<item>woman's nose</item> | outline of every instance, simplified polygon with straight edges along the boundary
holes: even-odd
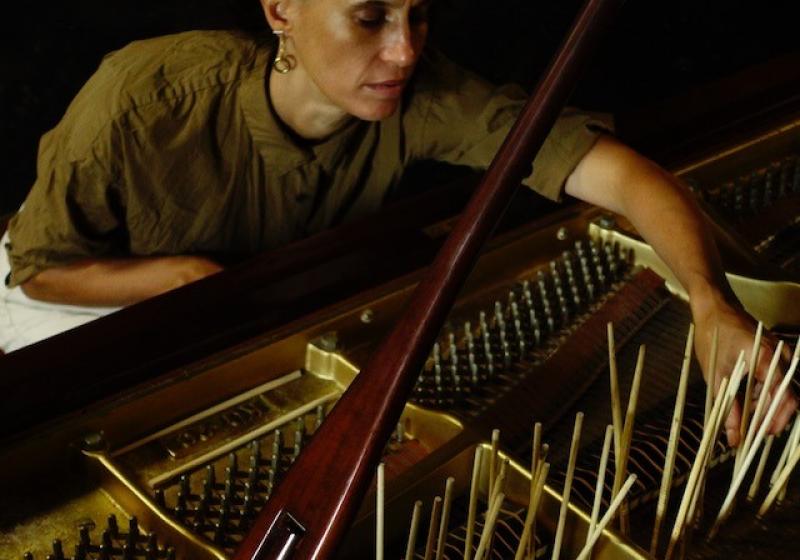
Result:
[[[413,65],[417,56],[414,38],[407,22],[395,28],[387,39],[388,41],[382,52],[383,58],[385,61],[393,63],[400,67],[407,67]]]

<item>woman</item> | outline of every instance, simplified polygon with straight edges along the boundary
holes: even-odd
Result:
[[[41,141],[37,182],[9,230],[10,279],[5,316],[37,301],[80,306],[78,322],[93,318],[94,309],[125,306],[219,271],[220,266],[200,254],[233,250],[253,252],[273,247],[378,208],[409,162],[427,157],[480,168],[487,166],[524,101],[517,89],[492,87],[433,53],[424,53],[429,0],[261,0],[265,16],[279,43],[274,49],[245,36],[222,32],[191,33],[139,42],[109,56],[73,102],[61,123]],[[689,294],[698,334],[696,346],[701,365],[707,363],[710,333],[719,324],[722,344],[719,372],[729,372],[740,348],[749,347],[754,325],[738,307],[722,272],[719,257],[691,196],[673,177],[606,134],[602,119],[565,111],[537,157],[527,185],[556,200],[563,192],[625,215],[671,267]],[[782,428],[795,408],[794,398],[788,396],[773,429]],[[738,442],[738,407],[727,424],[730,442]],[[34,337],[18,331],[16,345],[32,342]],[[766,365],[770,351],[761,352]]]

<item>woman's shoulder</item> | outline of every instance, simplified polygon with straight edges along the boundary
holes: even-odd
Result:
[[[191,102],[190,106],[214,106],[214,100],[233,90],[236,83],[264,70],[269,54],[269,43],[257,36],[235,31],[193,31],[135,41],[105,56],[98,68],[73,99],[57,129],[63,129],[70,139],[68,143],[77,154],[87,153],[97,139],[128,115],[136,115],[136,122],[152,122],[163,114],[174,114],[173,108],[184,101],[204,100],[198,104]],[[79,129],[80,135],[72,134]]]
[[[145,97],[171,89],[177,93],[183,90],[192,91],[226,84],[241,78],[254,71],[259,71],[259,56],[269,49],[266,37],[235,31],[221,31],[192,31],[135,41],[105,56],[97,74],[113,77],[116,84],[125,89],[130,99],[134,100],[141,96]]]

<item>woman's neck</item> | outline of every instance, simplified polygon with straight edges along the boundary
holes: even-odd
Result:
[[[269,91],[273,109],[282,122],[302,138],[309,140],[322,140],[340,128],[353,117],[340,108],[332,104],[317,87],[301,67],[296,67],[287,73],[282,75],[270,67]]]

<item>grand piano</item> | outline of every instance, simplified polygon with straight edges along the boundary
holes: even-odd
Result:
[[[270,494],[389,328],[446,235],[477,179],[462,170],[425,169],[412,178],[416,185],[445,178],[447,183],[394,202],[377,217],[345,225],[268,254],[236,260],[225,273],[169,293],[0,358],[0,450],[0,557],[5,558],[230,558]],[[512,460],[503,529],[492,550],[495,558],[511,557],[527,500],[532,422],[542,421],[553,467],[539,521],[543,555],[554,529],[567,460],[572,417],[580,410],[587,416],[564,548],[574,555],[584,540],[602,434],[609,419],[606,324],[614,323],[623,395],[630,388],[638,344],[647,343],[649,369],[642,388],[630,469],[640,475],[629,504],[634,514],[629,531],[606,530],[595,554],[605,558],[647,557],[658,478],[652,465],[662,463],[689,315],[680,287],[624,220],[576,202],[556,207],[521,190],[474,269],[429,357],[384,456],[387,472],[386,521],[387,555],[403,556],[412,506],[419,499],[428,507],[448,476],[457,479],[444,556],[458,559],[474,449],[490,446],[492,429],[500,429],[502,454]],[[732,285],[749,311],[790,342],[800,326],[796,252],[800,206],[800,57],[782,53],[632,110],[617,112],[619,135],[688,181],[714,221]],[[713,543],[695,537],[685,552],[690,557],[790,557],[799,537],[792,521],[800,501],[791,488],[782,508],[766,528],[742,511]],[[702,387],[695,362],[674,484],[683,484],[702,425]],[[341,549],[341,558],[373,556],[374,496],[369,494]],[[730,478],[730,450],[718,441],[708,492],[712,501]]]

